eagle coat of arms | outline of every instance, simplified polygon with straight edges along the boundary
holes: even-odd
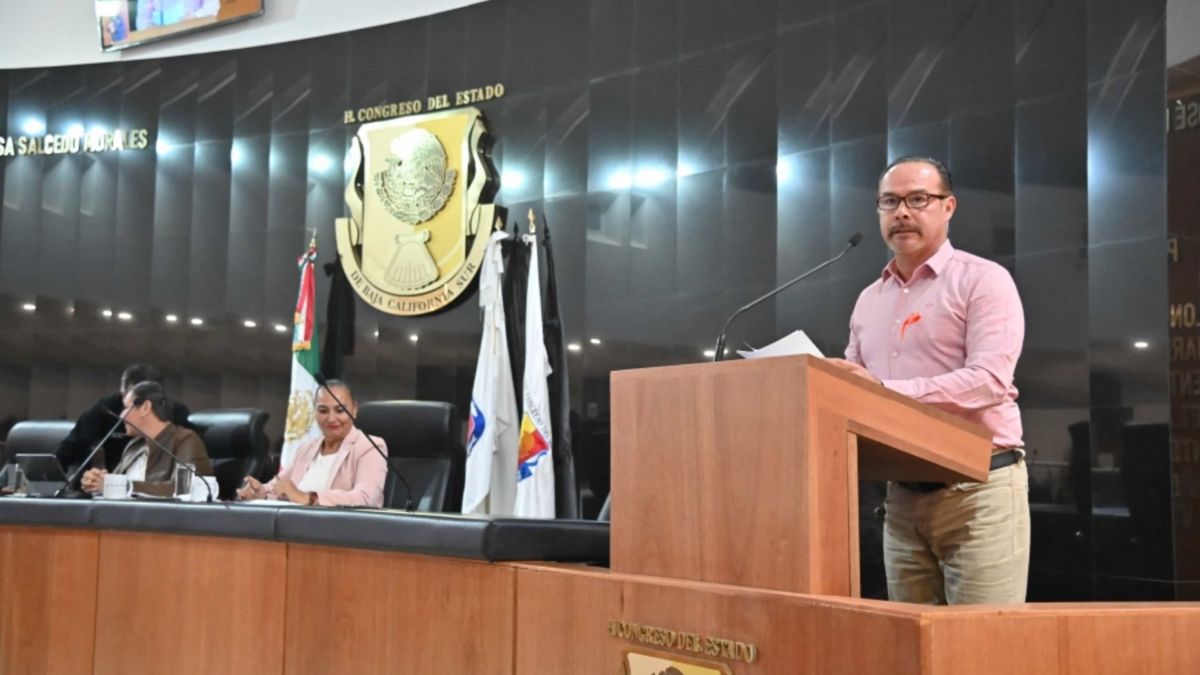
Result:
[[[336,229],[339,257],[353,287],[363,299],[380,310],[397,315],[429,314],[446,306],[465,290],[479,269],[490,231],[498,224],[495,205],[483,202],[496,192],[496,172],[486,151],[490,140],[482,112],[472,107],[363,124],[353,138],[347,160],[350,175],[344,194],[350,217],[337,219]]]

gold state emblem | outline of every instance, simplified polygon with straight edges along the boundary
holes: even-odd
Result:
[[[312,427],[315,420],[314,413],[314,397],[311,393],[303,391],[295,391],[290,396],[287,409],[288,410],[285,431],[285,438],[287,442],[294,442],[303,438]]]
[[[483,202],[496,192],[495,171],[484,149],[487,129],[480,111],[474,107],[361,125],[351,144],[348,160],[353,172],[344,193],[351,217],[335,220],[339,257],[350,282],[362,298],[376,308],[398,316],[431,313],[446,306],[465,290],[479,270],[491,229],[504,226],[494,204]]]

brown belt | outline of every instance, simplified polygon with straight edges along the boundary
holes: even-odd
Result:
[[[989,471],[992,471],[1016,464],[1022,457],[1021,449],[1007,449],[992,454]],[[896,483],[909,490],[924,493],[931,493],[946,488],[950,484],[938,482],[918,482],[900,481]]]

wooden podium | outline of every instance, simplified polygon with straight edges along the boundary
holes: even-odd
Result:
[[[987,430],[847,373],[818,358],[802,356],[688,365],[613,372],[612,376],[612,505],[611,567],[614,572],[675,578],[812,594],[859,596],[858,519],[858,480],[986,480],[992,446]]]

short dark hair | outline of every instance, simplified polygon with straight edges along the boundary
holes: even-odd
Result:
[[[132,407],[138,407],[147,401],[151,402],[151,409],[153,413],[160,421],[167,422],[171,421],[172,417],[171,413],[172,407],[170,402],[161,383],[153,381],[142,381],[134,385],[130,390],[132,397]]]
[[[126,392],[135,384],[143,382],[155,382],[161,384],[163,383],[163,376],[160,370],[154,366],[146,364],[132,364],[125,369],[121,377],[121,392]]]
[[[947,166],[939,160],[930,156],[909,155],[904,156],[892,161],[880,174],[877,181],[877,187],[881,182],[887,172],[898,165],[906,163],[923,163],[933,167],[938,172],[943,191],[947,194],[953,194],[953,183],[951,173]]]
[[[346,381],[338,379],[326,379],[326,387],[330,388],[337,387],[344,389],[350,400],[350,402],[356,401],[353,389]],[[347,403],[347,401],[343,401],[343,403]]]

